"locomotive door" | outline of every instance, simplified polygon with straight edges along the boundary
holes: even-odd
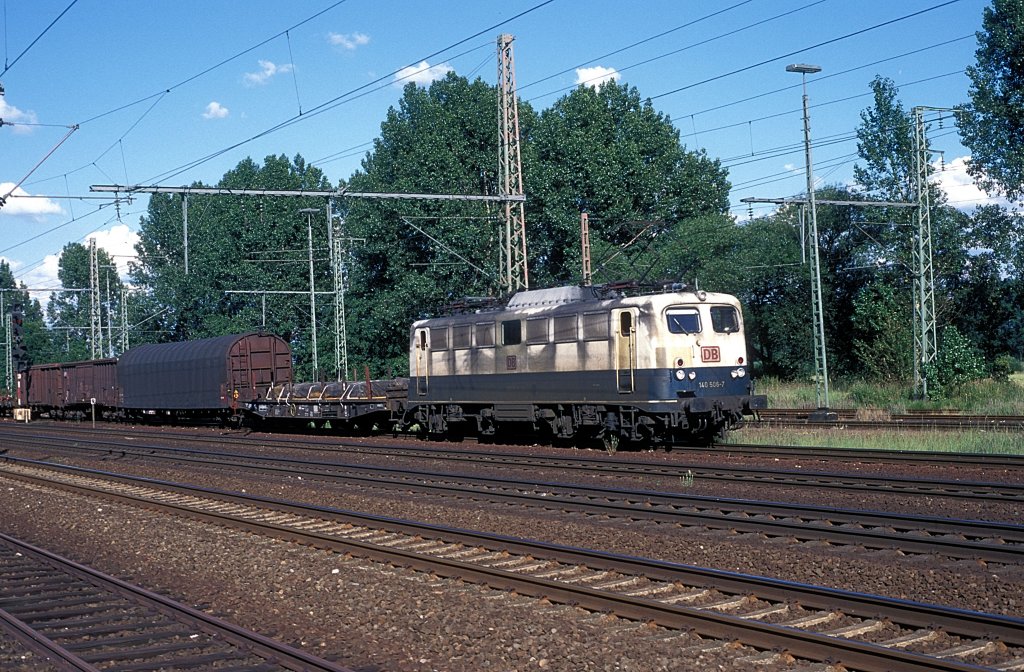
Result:
[[[415,368],[416,390],[417,394],[422,396],[427,394],[429,384],[431,355],[430,350],[430,337],[429,328],[420,328],[415,331],[415,340],[414,344],[415,356]]]
[[[635,390],[635,370],[637,363],[637,318],[639,311],[635,308],[612,310],[615,347],[615,364],[617,387],[617,391],[622,394],[631,393]]]

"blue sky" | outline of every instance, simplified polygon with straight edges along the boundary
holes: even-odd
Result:
[[[541,110],[585,79],[594,84],[611,75],[636,88],[674,121],[687,148],[702,148],[729,168],[735,216],[749,216],[741,197],[787,197],[804,192],[800,75],[785,72],[787,63],[814,63],[824,70],[808,77],[816,183],[841,183],[851,180],[859,113],[871,103],[867,85],[876,74],[889,77],[899,86],[904,106],[950,107],[967,101],[968,81],[962,70],[972,63],[985,0],[861,0],[651,0],[647,2],[442,0],[432,3],[392,0],[272,2],[264,0],[3,0],[4,95],[0,101],[0,197],[42,162],[0,210],[0,255],[30,287],[55,287],[58,253],[65,244],[94,237],[125,267],[147,199],[116,207],[90,193],[89,185],[116,183],[182,185],[198,180],[212,184],[244,158],[299,154],[320,166],[332,182],[351,176],[407,80],[424,84],[448,71],[496,82],[496,36],[504,31],[513,35],[519,96]],[[962,172],[964,150],[949,119],[932,125],[932,145],[943,150],[947,170],[939,176],[957,207],[969,208],[985,198]],[[297,124],[249,140],[301,114]],[[74,123],[80,126],[54,151]],[[324,102],[340,102],[317,114]]]

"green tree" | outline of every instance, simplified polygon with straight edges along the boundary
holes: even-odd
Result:
[[[23,318],[23,344],[30,359],[34,363],[54,361],[48,332],[39,301],[31,298],[23,283],[17,283],[8,261],[0,259],[0,287],[3,297],[3,305],[2,320],[10,320],[13,306],[21,306]],[[10,363],[4,363],[0,368],[0,390],[0,394],[9,393],[6,383]],[[14,380],[13,369],[11,369],[11,380]],[[4,334],[7,326],[3,326]]]
[[[875,104],[861,114],[862,123],[858,130],[858,153],[865,164],[855,165],[854,174],[861,193],[872,200],[916,203],[918,199],[915,160],[914,121],[898,98],[899,91],[890,79],[876,77],[871,84]],[[853,313],[852,298],[859,296],[861,301],[887,298],[876,292],[861,293],[869,280],[881,282],[896,291],[895,304],[905,306],[907,313],[901,317],[909,325],[912,319],[910,295],[915,274],[913,251],[917,221],[916,211],[910,208],[872,206],[860,209],[852,221],[856,227],[851,236],[859,253],[849,259],[851,268],[878,269],[861,273],[861,279],[847,295],[850,300],[846,307]],[[953,297],[967,260],[969,247],[966,241],[965,215],[948,206],[946,196],[933,180],[925,180],[929,193],[935,289],[936,318],[941,324],[955,319],[958,309]],[[878,349],[887,350],[901,339],[877,331]],[[859,352],[868,352],[876,344],[866,341],[871,331],[861,331]],[[871,366],[863,361],[853,361],[852,371],[872,375]],[[860,309],[863,315],[875,312],[862,305]],[[928,173],[934,172],[929,160],[926,164]],[[844,329],[847,339],[855,332]]]
[[[63,289],[53,293],[46,309],[47,320],[52,329],[52,345],[57,361],[76,361],[90,359],[92,355],[92,303],[89,291],[90,285],[90,270],[89,249],[81,243],[70,243],[64,246],[58,261],[58,277]],[[110,337],[114,332],[113,324],[120,320],[120,307],[122,283],[116,271],[112,258],[106,250],[99,248],[97,252],[100,304],[97,309],[103,329],[97,347],[101,347],[101,357],[110,357],[113,353]]]
[[[565,241],[579,241],[580,211],[589,212],[591,238],[619,246],[634,242],[632,256],[641,274],[645,271],[636,250],[662,254],[661,237],[694,218],[727,213],[729,185],[727,171],[701,151],[686,151],[670,118],[656,111],[649,100],[642,100],[637,89],[611,81],[597,88],[580,86],[543,112],[529,140],[536,160],[526,178],[529,208],[530,251],[536,280],[540,286],[576,280],[580,275],[580,248]]]
[[[811,328],[809,266],[801,262],[800,243],[794,209],[786,208],[772,216],[759,218],[735,227],[736,246],[731,257],[719,261],[726,268],[730,279],[723,281],[722,287],[740,298],[744,309],[746,337],[755,374],[791,378],[809,375],[813,372],[813,336]]]
[[[906,317],[911,309],[901,297],[906,297],[905,293],[898,293],[891,285],[876,281],[866,286],[854,300],[852,348],[865,376],[875,380],[898,382],[907,380],[912,372],[912,356],[913,338],[910,321]]]
[[[933,398],[940,399],[945,398],[970,381],[985,377],[986,370],[983,358],[973,344],[951,325],[942,331],[941,342],[934,361],[926,366],[926,375],[929,382],[929,393]]]
[[[1024,197],[1024,4],[1018,0],[993,0],[992,5],[984,10],[982,31],[977,33],[976,65],[968,67],[966,71],[972,83],[969,93],[971,102],[962,108],[957,118],[964,144],[972,150],[968,170],[979,184],[988,191],[1001,191],[1014,200]]]
[[[464,202],[351,199],[347,202],[346,233],[360,241],[353,243],[347,307],[351,356],[359,365],[368,364],[375,375],[406,371],[408,360],[408,328],[414,320],[470,296],[496,296],[500,291],[498,279],[499,228],[498,207]],[[452,74],[425,87],[408,84],[397,107],[389,110],[374,146],[348,185],[353,191],[452,194],[497,194],[498,139],[495,130],[497,95],[496,88]],[[524,165],[531,162],[528,146],[536,118],[528,104],[519,105]],[[530,262],[535,261],[536,228],[527,214]]]
[[[970,252],[966,257],[962,270],[950,283],[951,300],[956,309],[949,314],[950,322],[956,325],[961,333],[977,345],[989,360],[1005,352],[1018,353],[1024,351],[1024,336],[1021,332],[1020,319],[1022,308],[1018,298],[1024,291],[1024,228],[1021,216],[994,205],[979,207],[969,216],[963,214],[959,233],[963,244]]]
[[[328,347],[330,330],[321,328],[318,341],[323,358],[319,359],[320,373],[312,372],[307,229],[306,215],[298,212],[305,207],[319,210],[313,217],[314,282],[319,292],[333,287],[328,261],[326,211],[323,199],[311,197],[289,198],[236,197],[216,195],[190,195],[189,200],[189,275],[184,273],[183,222],[181,195],[154,194],[140,223],[139,262],[132,267],[133,281],[150,292],[138,301],[150,314],[140,318],[159,340],[186,340],[242,332],[264,327],[291,342],[299,377],[308,379],[333,371],[333,348]],[[220,188],[298,190],[332,190],[321,170],[306,164],[300,155],[291,160],[283,156],[267,156],[262,166],[247,158],[216,183]],[[318,325],[331,324],[331,300],[321,300],[317,306]],[[241,290],[296,293],[267,295],[265,323],[260,295],[230,293]]]

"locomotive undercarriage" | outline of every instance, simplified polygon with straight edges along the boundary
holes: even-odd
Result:
[[[571,443],[578,446],[600,445],[610,453],[615,453],[622,442],[641,449],[652,449],[657,445],[690,444],[710,445],[723,438],[729,430],[739,427],[743,421],[742,409],[726,399],[700,405],[702,409],[678,408],[669,410],[651,409],[622,405],[578,404],[539,405],[535,404],[466,405],[446,403],[417,405],[408,410],[397,424],[397,428],[411,430],[422,436],[440,439],[459,440],[468,435],[474,435],[483,441],[505,440],[524,435],[556,444]]]

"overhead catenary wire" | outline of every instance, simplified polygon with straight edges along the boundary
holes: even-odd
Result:
[[[372,144],[372,141],[370,141],[365,144],[367,145]],[[748,125],[750,128],[751,123],[749,120]],[[340,158],[342,157],[337,157],[335,154],[335,156],[331,158]],[[700,133],[707,132],[702,130],[701,130]],[[759,153],[763,151],[761,150],[759,150]],[[332,7],[335,6],[337,5],[332,5]],[[113,143],[115,144],[117,144],[117,142]],[[111,145],[113,149],[113,144]],[[339,4],[341,3],[337,3],[335,4]],[[387,83],[390,84],[390,82]],[[755,128],[754,130],[756,130]],[[326,157],[325,159],[327,159]]]
[[[5,50],[5,65],[3,70],[0,74],[0,77],[4,76],[55,24],[79,1],[77,0],[72,0],[70,4],[28,45],[12,62],[8,63]],[[5,32],[6,30],[6,15],[5,17]],[[5,6],[5,14],[6,12],[6,4]],[[5,46],[7,41],[5,38]]]
[[[815,49],[849,39],[856,36],[890,25],[907,20],[944,7],[960,2],[962,0],[946,0],[946,2],[893,19],[875,24],[871,26],[823,41],[739,68],[652,96],[648,99],[653,100],[665,97],[715,81],[757,68],[770,63],[778,62]]]
[[[781,13],[765,19],[713,36],[683,47],[617,69],[619,73],[627,71],[683,52],[739,33],[791,15],[827,1],[828,0],[817,0],[801,7]],[[532,101],[569,90],[577,85],[563,87],[534,97],[530,99]],[[579,82],[578,84],[586,85],[598,81],[601,77],[596,77]]]

